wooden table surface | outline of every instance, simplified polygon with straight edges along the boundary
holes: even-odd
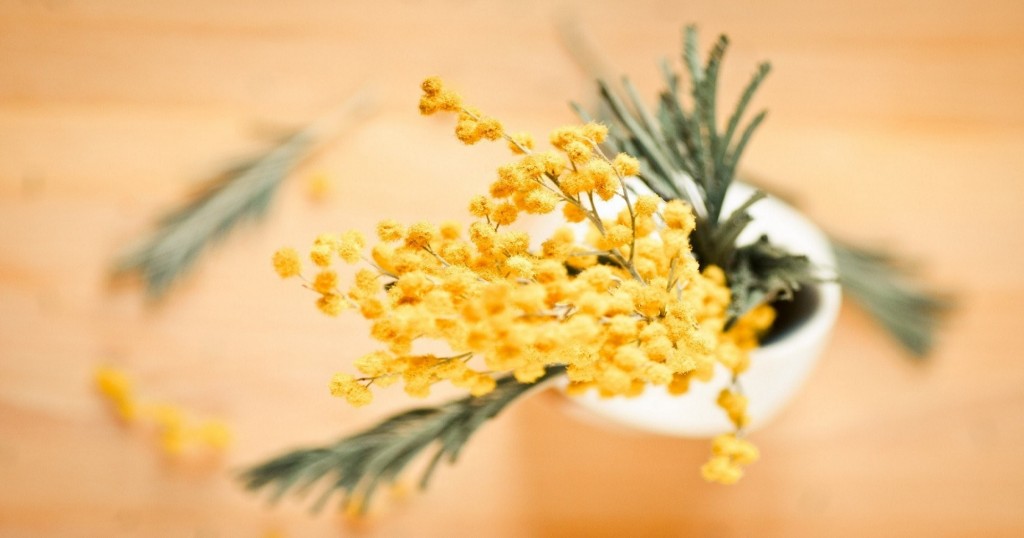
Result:
[[[565,2],[338,2],[0,0],[0,536],[670,536],[1024,536],[1024,274],[1020,265],[1024,248],[1024,5],[1018,1],[766,2]],[[541,134],[573,118],[565,102],[584,96],[590,84],[560,44],[556,20],[574,18],[595,38],[606,58],[652,96],[658,87],[657,59],[677,55],[683,23],[700,23],[705,44],[719,31],[733,38],[724,73],[727,94],[732,96],[760,58],[776,67],[758,101],[772,113],[748,154],[743,171],[792,197],[828,230],[920,260],[928,283],[959,296],[959,307],[926,365],[907,360],[861,311],[848,305],[811,381],[776,422],[753,436],[764,454],[740,485],[729,488],[703,483],[697,470],[708,450],[705,442],[615,432],[569,418],[550,394],[527,400],[481,430],[457,466],[443,468],[428,493],[384,500],[367,523],[352,526],[335,513],[308,516],[305,503],[287,502],[273,509],[238,488],[231,475],[238,468],[294,446],[322,442],[356,430],[410,403],[397,390],[369,408],[354,410],[327,395],[325,381],[358,353],[374,348],[360,318],[327,319],[314,311],[305,292],[271,273],[268,258],[279,245],[306,245],[319,231],[371,227],[386,215],[411,220],[462,217],[465,199],[481,190],[507,153],[499,146],[464,148],[451,135],[451,119],[422,118],[415,110],[420,79],[440,73],[475,103],[514,128]],[[267,147],[269,132],[306,123],[366,86],[377,96],[377,113],[294,174],[264,222],[232,234],[161,306],[148,307],[137,287],[109,287],[106,274],[114,254],[208,175],[236,158]],[[104,362],[122,367],[136,377],[140,393],[231,422],[236,442],[221,463],[167,462],[145,433],[121,427],[91,387],[91,372]],[[311,201],[308,180],[321,173],[334,182],[327,200]]]

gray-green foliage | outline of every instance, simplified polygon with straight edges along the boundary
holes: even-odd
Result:
[[[900,261],[885,253],[854,246],[832,239],[832,245],[836,256],[840,281],[845,291],[910,352],[916,357],[925,357],[934,346],[936,333],[944,316],[953,306],[953,300],[948,296],[937,295],[924,290],[911,279],[908,272]]]
[[[328,445],[294,450],[246,470],[241,478],[246,488],[253,490],[269,490],[274,502],[290,491],[301,495],[309,492],[318,483],[324,483],[324,490],[314,505],[314,510],[319,510],[335,492],[343,495],[342,502],[346,505],[357,498],[359,511],[366,508],[380,485],[394,482],[402,471],[420,454],[434,447],[434,452],[420,481],[421,488],[426,486],[438,463],[443,459],[453,463],[473,433],[485,422],[499,413],[512,402],[545,381],[564,373],[564,367],[549,367],[541,378],[532,384],[521,384],[511,374],[498,379],[494,390],[483,396],[458,399],[437,407],[418,408],[395,415],[364,431]]]
[[[145,242],[124,254],[116,263],[115,271],[119,274],[138,273],[144,280],[148,294],[155,299],[163,296],[175,281],[190,270],[204,251],[244,221],[257,219],[265,213],[279,186],[297,163],[304,157],[315,140],[305,131],[301,131],[268,153],[225,172],[189,203],[160,219],[156,228]]]
[[[803,284],[816,280],[812,267],[806,257],[788,252],[770,244],[766,238],[741,249],[737,239],[752,219],[748,209],[765,195],[758,191],[736,209],[726,214],[724,207],[727,192],[734,181],[738,164],[752,136],[767,114],[762,110],[744,124],[743,119],[754,95],[770,70],[769,64],[763,63],[758,66],[724,125],[720,125],[718,114],[718,87],[723,58],[728,46],[728,38],[720,36],[703,62],[699,56],[696,27],[688,26],[685,31],[683,62],[687,70],[687,90],[683,89],[680,77],[663,63],[666,85],[654,114],[647,107],[627,77],[622,80],[622,96],[603,81],[598,82],[603,112],[599,118],[610,125],[609,145],[613,151],[627,152],[641,159],[640,179],[653,191],[665,199],[684,199],[693,206],[697,219],[697,226],[691,237],[694,254],[702,267],[715,265],[725,269],[733,297],[730,310],[730,322],[760,303],[790,297]],[[576,106],[576,111],[589,120],[582,107]]]
[[[203,253],[241,223],[261,217],[266,211],[282,183],[297,166],[328,138],[341,132],[371,108],[369,94],[364,91],[345,102],[343,106],[296,132],[265,153],[221,173],[207,183],[203,190],[189,201],[160,219],[154,230],[145,241],[121,255],[113,268],[116,275],[135,273],[142,277],[149,297],[161,298],[175,282],[190,271]]]
[[[731,320],[761,302],[788,298],[804,283],[814,280],[811,265],[805,257],[779,249],[763,238],[749,245],[738,246],[736,239],[752,218],[746,210],[764,194],[758,192],[724,219],[722,213],[726,192],[736,176],[739,159],[767,112],[759,111],[744,127],[742,121],[758,88],[770,71],[769,63],[761,63],[755,70],[722,129],[717,120],[718,77],[728,40],[723,36],[718,39],[703,63],[698,54],[696,29],[692,26],[685,28],[683,59],[688,74],[689,92],[683,95],[679,76],[670,69],[667,62],[661,64],[667,87],[660,95],[657,113],[651,114],[628,79],[623,79],[623,90],[615,93],[607,82],[599,81],[601,103],[598,116],[611,125],[609,145],[615,150],[628,152],[642,159],[641,178],[650,189],[666,199],[685,199],[694,207],[699,223],[692,237],[694,253],[702,265],[715,264],[725,269],[734,298],[730,308]],[[887,254],[831,239],[837,262],[836,272],[845,292],[866,309],[907,351],[920,358],[930,352],[942,317],[953,306],[950,299],[928,291],[915,283],[897,260]],[[582,117],[590,119],[579,105],[573,106]]]

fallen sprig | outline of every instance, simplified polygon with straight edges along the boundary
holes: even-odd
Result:
[[[159,435],[161,446],[165,453],[171,456],[179,456],[187,452],[203,448],[215,451],[221,451],[227,448],[231,442],[230,430],[222,421],[213,419],[199,420],[193,417],[180,407],[165,403],[140,402],[135,393],[134,384],[125,372],[111,367],[99,367],[94,374],[94,381],[98,391],[113,407],[120,419],[127,424],[145,424],[155,429]]]
[[[136,273],[143,278],[148,295],[153,298],[160,298],[169,290],[173,283],[189,271],[207,248],[243,222],[259,218],[264,214],[281,184],[295,168],[331,137],[341,134],[369,112],[371,105],[369,94],[364,91],[349,100],[340,108],[288,137],[285,141],[263,154],[217,175],[194,199],[160,219],[155,229],[145,241],[121,255],[115,264],[114,275]]]
[[[952,297],[940,295],[925,289],[913,279],[905,263],[884,252],[865,249],[833,239],[832,244],[836,257],[841,283],[845,291],[913,355],[919,358],[925,357],[935,345],[934,337],[943,317],[954,307]]]

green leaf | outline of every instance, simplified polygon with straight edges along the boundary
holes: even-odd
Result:
[[[753,134],[763,121],[767,115],[767,111],[762,111],[754,117],[744,130],[739,141],[726,159],[725,164],[728,176],[732,177],[735,173],[736,168],[745,148]]]
[[[312,508],[317,511],[336,493],[341,493],[344,506],[356,501],[360,512],[366,509],[381,483],[393,483],[415,458],[435,446],[434,452],[420,481],[420,487],[426,487],[439,462],[444,458],[453,463],[472,435],[488,420],[495,416],[511,403],[543,383],[565,373],[564,366],[548,367],[545,374],[533,384],[521,384],[511,375],[500,378],[493,392],[480,397],[466,397],[437,407],[413,409],[393,416],[362,432],[328,445],[294,450],[247,469],[240,477],[246,488],[253,491],[270,490],[272,503],[290,491],[302,497],[315,483],[326,482],[326,488]]]
[[[281,184],[296,166],[312,153],[325,138],[342,132],[357,117],[365,114],[368,107],[368,96],[364,92],[344,104],[342,108],[299,131],[265,153],[216,175],[191,201],[160,219],[155,229],[145,241],[121,255],[115,263],[114,276],[136,273],[142,277],[150,298],[161,298],[173,284],[195,265],[202,253],[242,223],[263,216]]]
[[[704,77],[703,69],[700,60],[698,46],[698,31],[696,25],[687,25],[684,30],[684,43],[683,60],[688,69],[691,80],[694,85],[700,84]]]
[[[619,97],[612,92],[606,83],[599,81],[599,89],[600,93],[619,121],[626,126],[638,146],[643,150],[642,154],[661,177],[671,177],[672,167],[658,147],[653,134],[644,130]]]
[[[800,286],[821,281],[814,273],[814,267],[806,256],[792,254],[770,243],[766,236],[761,236],[757,242],[736,249],[731,271],[729,275],[729,283],[732,299],[728,311],[727,330],[739,318],[759,304],[781,300],[790,300]]]
[[[695,86],[695,92],[699,106],[697,110],[700,114],[700,118],[708,143],[708,154],[704,156],[706,169],[705,173],[708,184],[713,186],[713,192],[723,191],[728,187],[729,178],[723,177],[720,161],[715,158],[720,153],[719,148],[722,144],[717,127],[717,99],[719,71],[728,43],[728,38],[722,34],[709,54],[705,71],[705,78],[702,84]]]
[[[712,251],[714,255],[706,264],[716,264],[721,267],[732,267],[733,252],[736,250],[738,237],[746,227],[753,220],[748,211],[751,206],[767,197],[763,191],[755,191],[742,205],[732,212],[726,220],[715,227],[711,240],[714,246]]]
[[[768,113],[761,111],[741,128],[743,117],[772,67],[766,62],[758,65],[732,111],[723,132],[719,132],[716,115],[717,81],[728,40],[720,37],[709,54],[706,63],[701,63],[696,26],[685,27],[682,60],[688,76],[688,88],[683,89],[680,78],[665,61],[660,62],[667,88],[660,93],[655,122],[630,119],[621,98],[602,84],[602,108],[615,112],[597,118],[610,124],[609,144],[640,158],[643,173],[639,178],[663,199],[681,198],[691,203],[697,216],[697,227],[691,238],[694,255],[703,268],[713,263],[723,268],[734,294],[730,314],[734,319],[760,302],[786,297],[811,276],[809,264],[762,241],[739,249],[736,240],[751,218],[745,211],[735,212],[723,221],[719,219],[727,190],[734,180],[740,159]],[[839,278],[845,292],[853,296],[902,346],[918,357],[931,350],[940,321],[953,305],[949,298],[923,289],[889,256],[833,241],[838,263]],[[692,111],[688,111],[683,100],[683,92],[693,96]],[[635,90],[630,90],[630,100],[639,108]]]
[[[770,72],[772,66],[767,62],[762,62],[759,66],[744,90],[728,122],[726,132],[723,138],[723,142],[719,149],[723,154],[716,156],[716,161],[724,163],[724,156],[725,152],[729,150],[735,132],[749,104],[760,85]]]
[[[916,357],[924,357],[933,349],[936,331],[955,304],[951,297],[929,292],[913,281],[908,270],[893,257],[885,253],[853,246],[838,240],[831,239],[836,257],[840,282],[847,294],[863,307],[897,340]]]

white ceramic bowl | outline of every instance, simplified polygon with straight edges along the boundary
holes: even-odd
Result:
[[[740,376],[740,383],[748,398],[748,409],[751,419],[748,430],[756,429],[771,420],[797,392],[810,373],[830,335],[838,314],[841,298],[839,284],[831,282],[815,285],[806,297],[817,299],[807,318],[779,338],[752,351],[750,370]],[[706,383],[692,382],[686,395],[672,396],[665,387],[651,386],[639,397],[600,398],[594,390],[579,396],[567,396],[576,415],[610,422],[654,433],[687,437],[710,437],[733,429],[725,413],[715,404],[718,393],[729,384],[730,373],[718,364],[714,378]],[[835,275],[835,259],[828,240],[820,230],[797,211],[777,199],[769,197],[754,204],[748,212],[755,218],[740,237],[740,244],[750,243],[765,234],[772,242],[793,252],[806,255],[825,278]],[[736,183],[727,194],[724,215],[748,198],[755,190],[746,185]]]

